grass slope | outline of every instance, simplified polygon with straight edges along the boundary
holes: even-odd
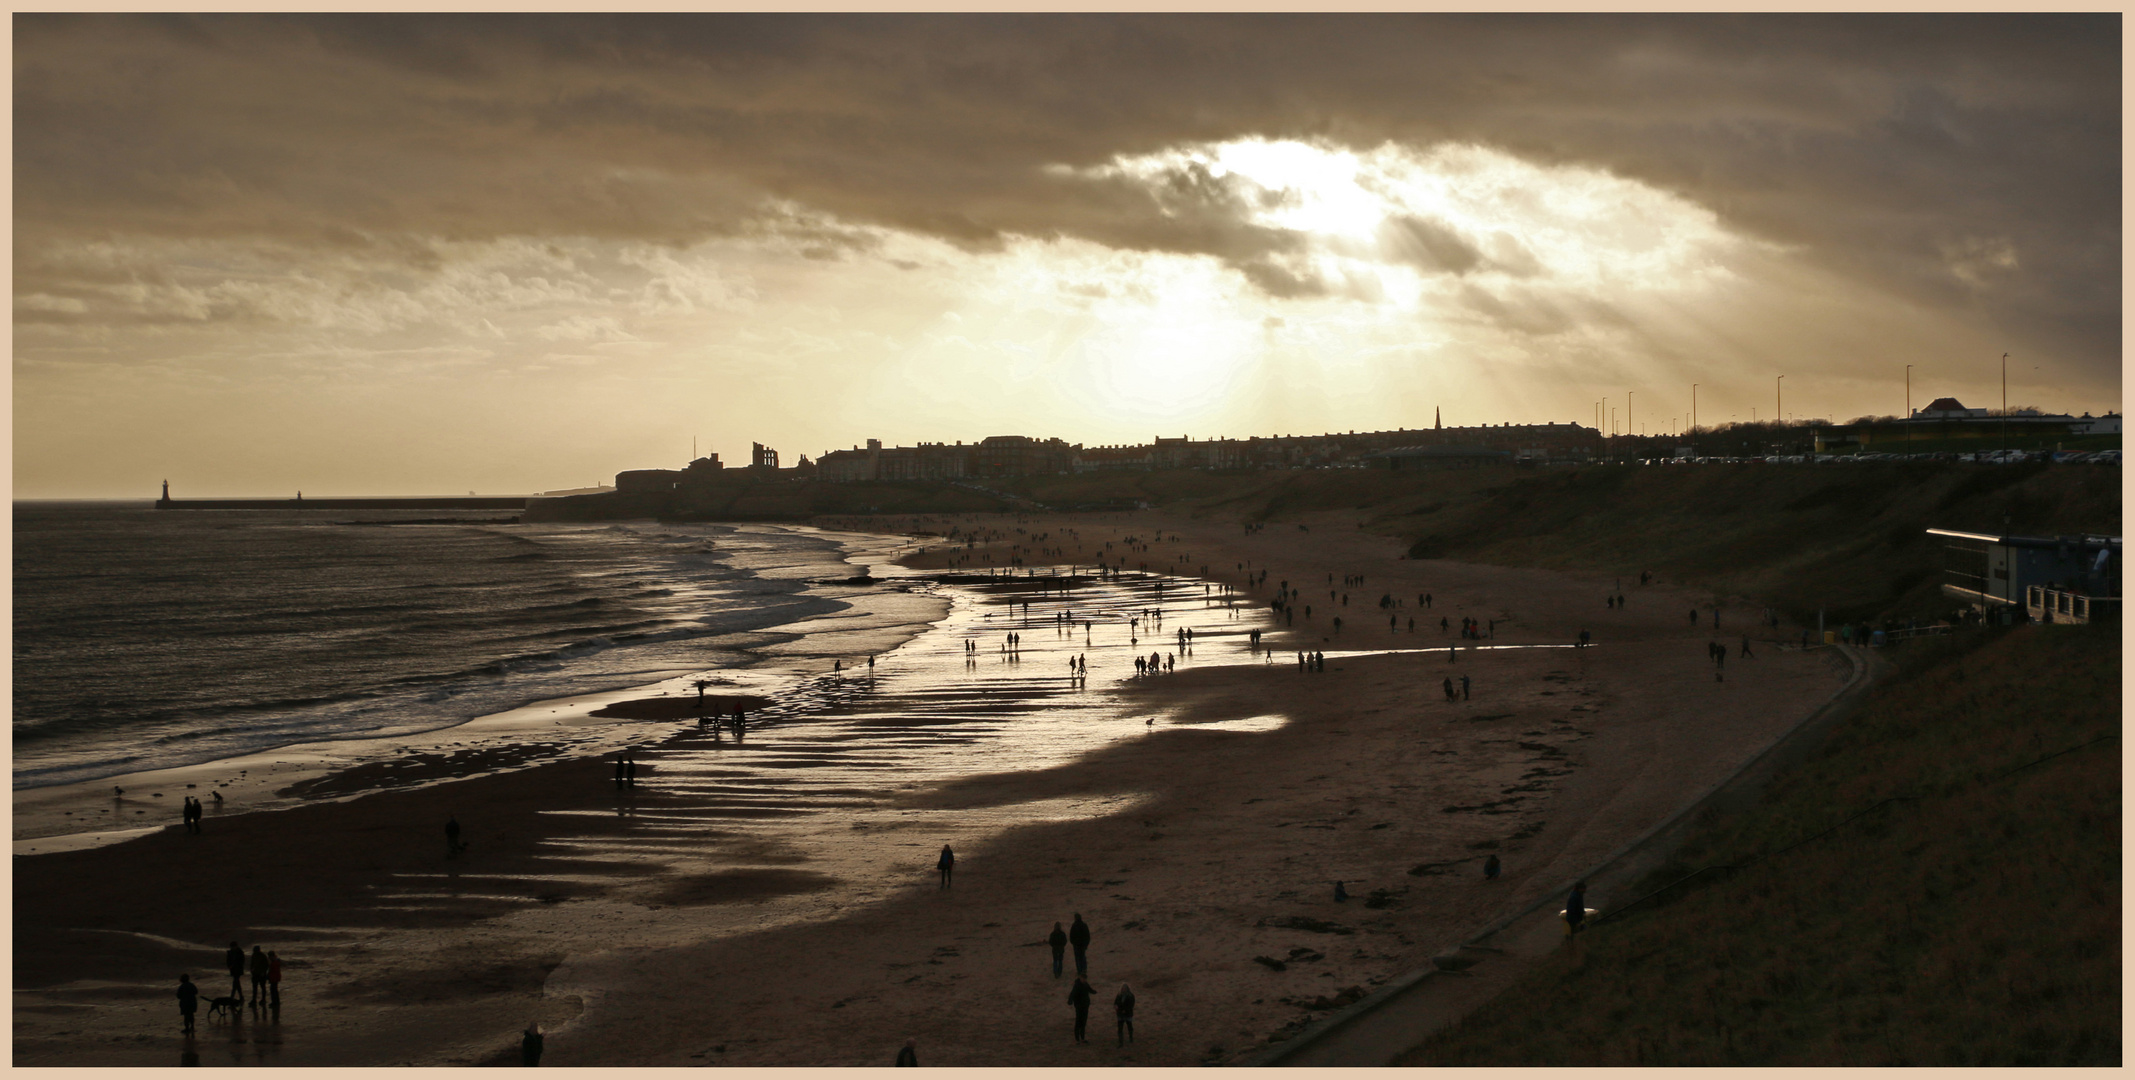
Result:
[[[1412,542],[1412,557],[1596,571],[1634,577],[1641,569],[1776,608],[1799,622],[1813,623],[1820,608],[1830,622],[1943,614],[1953,606],[1939,591],[1943,551],[1924,534],[1931,527],[2042,535],[2120,531],[2120,469],[2080,466],[1891,463],[1816,467],[1777,466],[1593,467],[1531,471],[1499,468],[1415,474],[1353,469],[1252,473],[1169,472],[1096,474],[999,482],[1003,488],[1054,505],[1127,498],[1252,521],[1282,520],[1331,511],[1364,511],[1365,527]]]
[[[1405,1065],[2118,1065],[2121,1058],[2119,636],[2111,627],[2037,627],[1944,639],[1905,658],[1904,671],[1837,727],[1818,755],[1775,778],[1757,808],[1707,821],[1639,894],[1708,864],[1749,865],[1686,885],[1593,926],[1516,986],[1398,1062]]]

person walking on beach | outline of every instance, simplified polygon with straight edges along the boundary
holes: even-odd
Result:
[[[179,984],[175,991],[181,1014],[183,1033],[193,1034],[199,993],[198,988],[191,982],[188,974],[181,974]]]
[[[255,1009],[264,1008],[266,999],[269,963],[263,948],[256,944],[249,959],[249,967],[251,978],[252,1004]]]
[[[1076,1044],[1087,1043],[1086,1030],[1089,1010],[1095,991],[1079,973],[1067,999],[1075,1011],[1074,1038]]]
[[[1584,895],[1587,882],[1582,880],[1575,884],[1566,902],[1564,917],[1568,925],[1567,936],[1575,935],[1582,930],[1586,915]]]
[[[625,758],[620,754],[616,760],[615,768],[614,781],[617,787],[620,788],[625,784]]]
[[[278,1011],[280,1005],[279,994],[279,985],[282,974],[281,962],[276,951],[269,951],[267,955],[268,963],[268,983],[270,1007]]]
[[[1068,935],[1057,920],[1048,940],[1052,953],[1052,974],[1057,979],[1062,975],[1065,951],[1069,941]]]
[[[940,876],[939,888],[946,889],[950,887],[953,868],[955,859],[950,845],[945,844],[941,851],[937,864]]]
[[[1448,702],[1452,702],[1457,700],[1451,677],[1446,677],[1442,683],[1443,691]]]
[[[225,954],[226,967],[232,979],[232,990],[230,996],[242,999],[243,978],[245,970],[245,955],[237,942],[233,940]]]
[[[526,1067],[537,1067],[544,1048],[544,1038],[538,1022],[530,1024],[523,1032],[521,1045],[522,1065]]]
[[[1740,656],[1746,658],[1755,658],[1750,646],[1750,641],[1746,635],[1742,639]]]
[[[1493,853],[1486,860],[1483,869],[1486,881],[1495,881],[1501,873],[1501,863],[1499,857]]]
[[[1087,974],[1087,950],[1091,940],[1091,931],[1079,913],[1075,913],[1069,932],[1069,940],[1074,950],[1075,962],[1079,979]]]
[[[444,827],[448,848],[448,856],[457,854],[462,846],[459,840],[461,828],[455,817],[448,815],[448,820]]]
[[[1133,1039],[1133,1018],[1135,1002],[1135,996],[1129,985],[1123,983],[1114,1000],[1119,1047]]]
[[[918,1067],[916,1052],[916,1039],[908,1038],[898,1052],[893,1067]]]
[[[1471,699],[1471,686],[1469,676],[1463,674],[1460,678],[1461,696],[1463,701]]]
[[[626,783],[632,786],[635,784],[636,764],[634,757],[626,760],[625,767],[625,771]]]

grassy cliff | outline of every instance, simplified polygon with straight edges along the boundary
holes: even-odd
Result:
[[[1771,606],[1807,623],[1822,608],[1831,622],[1938,614],[1951,607],[1939,592],[1942,552],[1924,533],[1930,527],[2045,535],[2120,531],[2120,469],[2038,465],[1997,466],[1894,463],[1813,467],[1756,465],[1518,470],[1505,468],[1424,473],[1334,470],[1251,473],[1159,472],[1040,478],[1000,483],[1003,488],[1053,505],[1122,497],[1248,520],[1278,520],[1335,510],[1357,513],[1366,527],[1410,542],[1412,556],[1636,575],[1643,569]]]
[[[1704,820],[1668,866],[1616,904],[1647,894],[1699,867],[1739,867],[1705,874],[1598,923],[1498,998],[1398,1062],[1405,1065],[2117,1065],[2120,1061],[2120,638],[2114,628],[2055,626],[1963,635],[1900,654],[1903,671],[1835,729],[1817,756],[1775,777],[1757,807]]]

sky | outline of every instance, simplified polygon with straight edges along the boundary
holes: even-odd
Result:
[[[1944,395],[1978,408],[2009,405],[2094,413],[2121,408],[2120,16],[521,15],[149,16],[14,15],[14,485],[17,498],[186,496],[519,493],[608,483],[619,470],[682,467],[695,447],[741,465],[757,441],[793,460],[878,439],[891,446],[1022,433],[1093,446],[1191,438],[1558,421],[1661,434],[1697,423],[1902,414]]]

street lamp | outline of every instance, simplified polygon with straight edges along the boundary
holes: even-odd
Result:
[[[1784,437],[1783,388],[1781,381],[1786,377],[1782,374],[1775,379],[1775,423],[1780,425],[1782,437]]]
[[[1696,417],[1696,392],[1699,384],[1693,383],[1691,387],[1693,408],[1691,416],[1691,424],[1690,433],[1692,456],[1696,457],[1696,449],[1695,434],[1697,426]]]
[[[1904,420],[1906,421],[1907,442],[1912,441],[1912,433],[1910,402],[1910,368],[1915,365],[1907,364],[1905,368],[1905,389],[1906,399]]]
[[[2006,422],[2008,413],[2007,404],[2007,390],[2006,363],[2009,355],[2005,352],[2001,357],[2002,377],[2002,401],[2001,436],[2002,450],[2007,451]]]

